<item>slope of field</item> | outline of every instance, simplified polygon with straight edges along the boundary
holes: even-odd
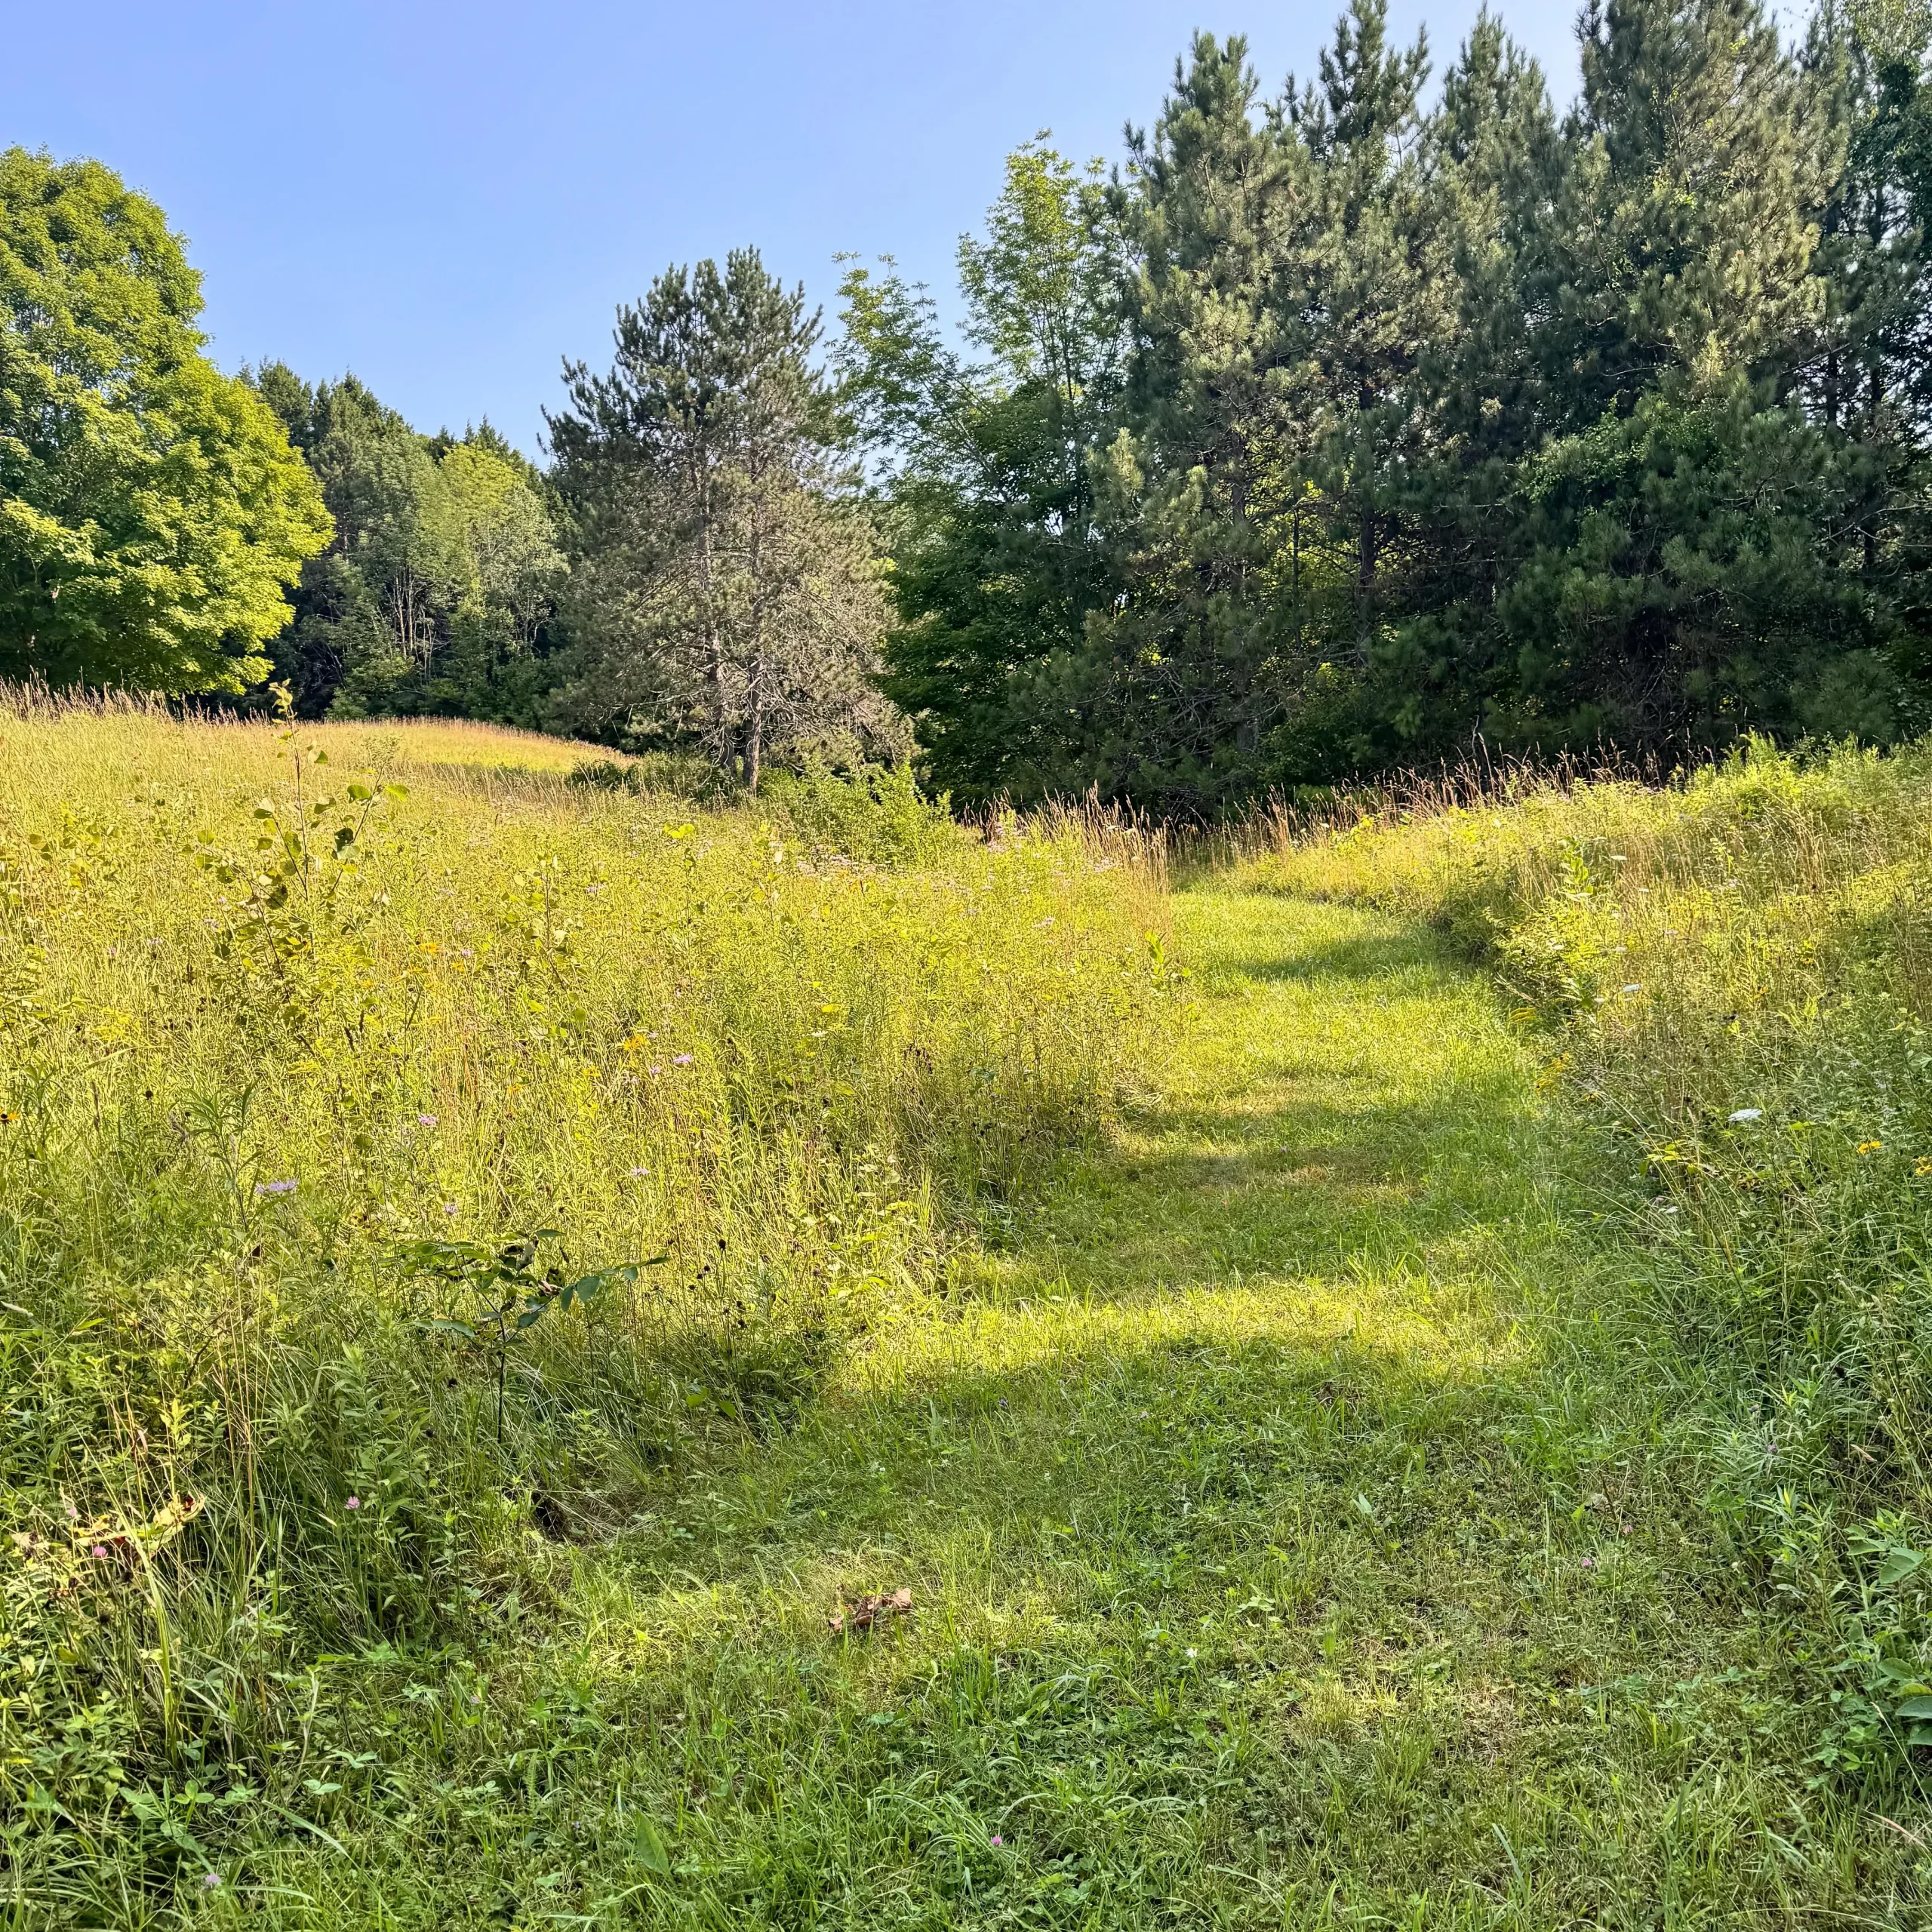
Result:
[[[1711,1926],[1910,1923],[1932,1887],[1932,1819],[1898,1750],[1883,1776],[1820,1764],[1804,1634],[1715,1511],[1697,1366],[1660,1312],[1672,1260],[1626,1143],[1574,1115],[1492,987],[1414,918],[1209,881],[1166,900],[1151,869],[1093,830],[947,844],[918,867],[840,865],[785,819],[460,771],[343,732],[302,777],[309,823],[318,771],[372,792],[355,872],[252,866],[255,826],[279,866],[303,739],[76,716],[0,721],[8,1040],[0,1204],[8,1620],[0,1646],[0,1895],[20,1926]],[[569,1308],[540,1278],[549,1249],[569,1252],[560,1284],[634,1260]],[[312,888],[335,906],[292,931],[276,921]],[[552,1226],[534,1262],[503,1250]]]

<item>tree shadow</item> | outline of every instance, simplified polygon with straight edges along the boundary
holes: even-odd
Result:
[[[862,1345],[857,1365],[804,1411],[788,1443],[722,1454],[735,1481],[762,1488],[771,1462],[813,1467],[814,1522],[767,1524],[752,1543],[724,1538],[712,1552],[721,1579],[780,1545],[802,1560],[886,1533],[909,1512],[967,1510],[987,1533],[1007,1534],[1072,1504],[1053,1475],[1064,1467],[1059,1414],[1092,1404],[1133,1438],[1137,1407],[1173,1419],[1200,1395],[1219,1412],[1293,1412],[1319,1433],[1313,1392],[1346,1385],[1358,1415],[1410,1416],[1397,1431],[1404,1444],[1490,1396],[1521,1355],[1503,1348],[1494,1284],[1504,1271],[1537,1125],[1520,1066],[1492,1052],[1397,1098],[1333,1058],[1298,1068],[1291,1042],[1242,1090],[1173,1097],[1140,1111],[1116,1140],[1069,1157],[1041,1198],[986,1228],[983,1254],[961,1265],[949,1304],[932,1311],[924,1352],[888,1337]],[[1238,946],[1220,954],[1231,976],[1275,985],[1340,977],[1422,998],[1476,983],[1431,934],[1364,933],[1245,961]],[[989,1432],[977,1449],[998,1479],[959,1484],[956,1445],[940,1457],[957,1494],[940,1498],[901,1476],[929,1468],[921,1441],[961,1429]],[[1029,1512],[1017,1500],[1042,1481],[1051,1499]],[[854,1486],[837,1473],[855,1461],[867,1474]]]
[[[1438,936],[1423,928],[1353,934],[1283,955],[1259,958],[1232,954],[1220,963],[1217,971],[1264,983],[1380,980],[1404,974],[1454,973],[1460,965]]]

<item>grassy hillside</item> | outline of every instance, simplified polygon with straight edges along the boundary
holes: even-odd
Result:
[[[54,1860],[63,1823],[88,1832],[132,1819],[128,1791],[155,1791],[157,1841],[197,1863],[203,1788],[275,1789],[285,1760],[314,1779],[312,1660],[386,1640],[488,1644],[549,1591],[549,1548],[623,1525],[685,1436],[777,1427],[849,1343],[971,1278],[980,1215],[999,1217],[1056,1148],[1093,1133],[1137,1061],[1159,983],[1159,895],[1143,872],[1069,835],[983,844],[932,825],[945,863],[918,872],[854,864],[817,850],[789,819],[565,783],[583,749],[467,726],[286,731],[28,706],[1,718],[0,1272],[5,1279],[6,1506],[18,1560],[0,1671],[0,1798]]]
[[[1901,944],[1869,919],[1859,965],[1794,944],[1759,1008],[1711,992],[1759,941],[1788,847],[1843,889],[1915,858],[1912,764],[1752,765],[1678,795],[1598,791],[1314,833],[1174,894],[1131,841],[1078,823],[968,835],[900,792],[800,780],[759,808],[703,809],[577,749],[464,728],[278,731],[27,707],[0,717],[5,1059],[0,1076],[0,1502],[11,1537],[0,1637],[0,1904],[23,1926],[1506,1927],[1909,1924],[1932,1893],[1932,1820],[1909,1747],[1921,1496],[1909,1460],[1910,1276],[1914,1143],[1809,1100],[1844,1010],[1881,1016],[1910,998]],[[1712,872],[1710,920],[1648,915]],[[1783,1301],[1749,1268],[1780,1244],[1795,1257]]]
[[[1932,757],[1922,748],[1888,758],[1850,751],[1802,762],[1758,746],[1662,791],[1620,783],[1501,786],[1463,803],[1420,794],[1308,835],[1288,827],[1248,876],[1272,890],[1366,901],[1427,921],[1495,971],[1521,1023],[1548,1055],[1542,1077],[1641,1164],[1629,1200],[1648,1250],[1645,1294],[1684,1354],[1708,1428],[1708,1494],[1743,1562],[1804,1647],[1823,1773],[1897,1772],[1909,1738],[1932,1739]]]

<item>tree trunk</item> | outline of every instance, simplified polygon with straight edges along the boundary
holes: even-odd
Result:
[[[751,685],[749,713],[745,739],[746,781],[748,791],[755,797],[758,792],[761,774],[765,710],[765,696],[768,668],[765,654],[761,647],[754,661]]]
[[[700,599],[703,614],[706,700],[721,771],[728,779],[735,776],[736,747],[726,717],[722,639],[717,617],[713,589],[712,510],[708,478],[700,476],[697,481]]]
[[[1364,508],[1361,517],[1359,538],[1358,588],[1360,630],[1358,658],[1364,669],[1367,665],[1374,579],[1377,565],[1377,519],[1373,509]]]

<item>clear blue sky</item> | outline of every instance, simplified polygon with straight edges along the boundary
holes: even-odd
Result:
[[[1192,30],[1246,31],[1266,91],[1312,68],[1337,0],[1201,6],[1193,0],[977,0],[977,4],[805,5],[777,0],[433,5],[416,0],[249,5],[232,0],[57,7],[0,0],[0,143],[100,157],[162,205],[203,274],[214,353],[226,367],[279,356],[312,378],[352,369],[424,429],[487,415],[533,454],[563,355],[603,357],[614,310],[666,265],[755,242],[772,266],[831,306],[836,251],[886,252],[949,297],[955,243],[995,193],[1005,151],[1044,128],[1072,155],[1118,157],[1123,121],[1149,121]],[[1497,9],[1567,100],[1577,81],[1571,5],[1506,0]],[[1406,38],[1426,19],[1438,72],[1475,16],[1477,0],[1392,0],[1392,22]]]

